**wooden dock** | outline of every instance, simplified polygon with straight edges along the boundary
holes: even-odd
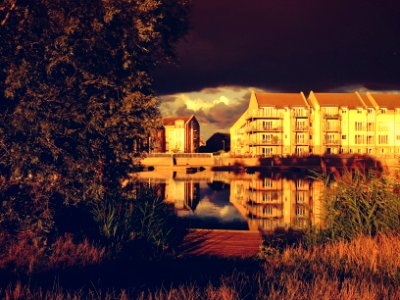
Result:
[[[190,231],[185,237],[180,249],[180,255],[189,256],[198,256],[203,255],[225,257],[251,257],[256,256],[260,248],[262,241],[261,234],[256,231],[226,230],[208,230],[196,229]]]

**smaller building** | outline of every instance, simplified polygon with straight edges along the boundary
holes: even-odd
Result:
[[[157,134],[157,140],[155,143],[155,152],[180,153],[189,153],[198,152],[200,144],[200,127],[199,123],[194,115],[190,116],[178,117],[170,117],[162,119],[162,126],[159,130]]]
[[[210,152],[208,153],[221,151],[229,152],[230,150],[230,134],[228,133],[221,133],[217,132],[219,133],[215,133],[206,141],[205,152]]]

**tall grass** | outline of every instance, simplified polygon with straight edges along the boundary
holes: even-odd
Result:
[[[170,245],[173,238],[172,232],[175,226],[175,213],[163,200],[156,189],[142,186],[134,197],[130,198],[122,198],[93,203],[92,207],[92,211],[94,219],[98,225],[100,238],[105,246],[107,246],[113,252],[119,255],[124,251],[133,251],[146,253],[146,257],[156,256],[164,252]]]
[[[148,287],[129,285],[115,289],[96,288],[92,286],[73,290],[64,289],[60,287],[44,289],[26,285],[16,284],[0,289],[0,298],[7,298],[62,299],[66,298],[75,299],[186,299],[307,299],[400,299],[400,255],[400,236],[392,235],[378,234],[374,237],[366,236],[359,236],[349,241],[339,241],[332,243],[305,248],[301,246],[286,249],[280,254],[258,261],[261,267],[256,273],[251,270],[231,271],[220,276],[218,280],[203,284],[196,280],[202,274],[195,275],[195,270],[186,270],[190,274],[191,280],[176,281],[173,285],[161,285]],[[169,267],[161,272],[169,272],[170,276],[176,275],[175,270]]]
[[[398,232],[400,229],[400,195],[398,191],[399,184],[392,179],[387,177],[368,176],[357,170],[353,171],[345,171],[341,176],[337,177],[325,191],[323,201],[325,212],[324,218],[326,227],[324,235],[331,240],[342,238],[348,240],[358,235],[362,234],[370,236],[374,236],[379,232]]]

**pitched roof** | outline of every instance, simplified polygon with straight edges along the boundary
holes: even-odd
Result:
[[[364,107],[363,103],[357,95],[356,93],[314,93],[316,99],[321,107],[346,107],[351,108]]]
[[[185,116],[181,117],[172,117],[164,118],[163,117],[162,122],[164,126],[169,125],[175,125],[175,122],[179,120],[183,120],[184,122],[185,123],[191,119],[193,117],[191,116]]]
[[[270,106],[278,108],[290,107],[301,106],[308,106],[308,105],[302,93],[255,93],[255,94],[259,107],[268,107]]]
[[[399,107],[400,107],[400,94],[382,94],[384,93],[377,94],[373,93],[375,94],[370,94],[376,102],[380,108],[396,109],[394,108]]]
[[[375,104],[370,100],[366,94],[359,94],[359,95],[362,99],[362,100],[365,104],[367,108],[375,108]]]

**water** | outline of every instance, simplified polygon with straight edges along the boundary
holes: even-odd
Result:
[[[324,183],[311,179],[309,175],[298,173],[285,174],[281,173],[270,173],[238,174],[226,172],[217,172],[205,171],[192,174],[186,174],[186,169],[182,169],[173,171],[169,170],[139,173],[140,179],[143,183],[160,188],[164,201],[173,205],[179,218],[190,228],[227,229],[233,229],[268,232],[278,229],[290,229],[298,230],[321,225],[321,199]]]

